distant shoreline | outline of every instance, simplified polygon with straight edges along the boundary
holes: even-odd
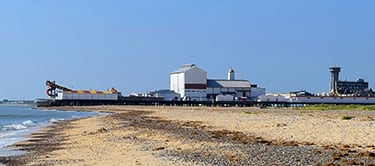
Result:
[[[27,107],[31,107],[34,105],[30,104],[8,104],[0,103],[0,106],[14,106]]]

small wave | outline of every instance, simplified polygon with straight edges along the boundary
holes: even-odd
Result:
[[[27,126],[26,126],[22,124],[10,124],[12,125],[7,125],[3,126],[3,130],[9,131],[10,130],[18,130],[27,129]]]
[[[26,126],[33,126],[36,124],[31,120],[26,120],[28,121],[24,121],[22,124]]]
[[[59,120],[55,119],[51,119],[47,122],[54,123],[52,122],[57,122]]]
[[[64,120],[65,119],[51,119],[47,122],[52,123]]]
[[[36,126],[36,124],[31,120],[26,120],[28,121],[25,121],[21,123],[12,124],[8,125],[4,125],[2,128],[2,131],[19,130],[27,129],[29,127]]]

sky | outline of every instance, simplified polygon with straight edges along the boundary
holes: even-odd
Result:
[[[160,89],[169,89],[169,73],[177,69],[182,65],[193,63],[208,72],[208,78],[225,78],[230,67],[236,70],[236,79],[244,79],[265,88],[267,92],[284,93],[303,89],[314,93],[328,92],[330,79],[329,66],[342,66],[341,80],[355,80],[362,78],[369,82],[371,87],[375,87],[374,61],[375,57],[375,0],[305,0],[190,0],[186,1],[166,0],[100,0],[66,0],[62,1],[40,0],[9,0],[0,2],[0,99],[28,99],[47,98],[45,80],[53,80],[72,89],[85,89],[106,90],[114,86],[125,95],[134,92],[144,92]]]

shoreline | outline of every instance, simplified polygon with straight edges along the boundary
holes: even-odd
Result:
[[[13,165],[34,164],[46,164],[54,162],[58,165],[71,164],[106,164],[99,161],[106,161],[112,164],[120,164],[129,161],[131,166],[135,164],[190,165],[223,164],[245,165],[254,163],[270,165],[275,164],[288,164],[288,162],[307,164],[375,164],[375,145],[362,142],[355,144],[349,144],[350,140],[339,137],[335,139],[344,139],[326,143],[319,141],[311,141],[307,136],[313,137],[314,133],[307,134],[295,129],[293,125],[299,125],[303,129],[310,126],[303,123],[318,123],[323,122],[329,124],[333,122],[339,126],[345,124],[355,126],[373,123],[374,111],[340,111],[325,111],[263,110],[252,108],[165,107],[119,106],[92,106],[90,107],[58,107],[59,110],[78,110],[83,111],[112,112],[110,115],[85,118],[59,122],[44,130],[33,134],[31,141],[15,147],[28,148],[34,155],[16,156],[5,159],[0,157],[0,163]],[[284,138],[279,130],[296,132],[293,138]],[[355,116],[355,120],[347,121],[338,119],[347,114]],[[266,132],[274,132],[275,135],[280,134],[275,139]],[[42,144],[45,149],[35,147]],[[273,125],[266,127],[271,121]],[[323,135],[321,139],[327,139]],[[263,123],[263,126],[256,126]],[[372,132],[370,125],[370,131],[365,132]]]
[[[25,152],[24,154],[13,156],[8,156],[0,157],[0,163],[8,165],[24,165],[36,158],[40,156],[44,155],[56,149],[55,148],[63,138],[58,138],[57,134],[63,127],[58,126],[63,126],[71,122],[80,119],[74,119],[72,120],[66,120],[55,122],[46,126],[41,127],[37,130],[29,134],[27,140],[19,142],[9,146],[8,147],[16,150],[20,150]]]
[[[71,121],[79,120],[92,117],[99,116],[105,116],[106,114],[101,112],[89,111],[83,111],[86,112],[95,112],[96,115],[92,115],[81,117],[72,116],[71,118],[60,120],[51,119],[47,122],[40,122],[39,125],[33,126],[27,129],[30,131],[21,131],[26,133],[19,136],[21,136],[19,140],[2,147],[11,154],[0,156],[0,164],[15,165],[22,165],[30,160],[26,158],[36,158],[32,156],[39,155],[51,150],[49,150],[51,146],[46,142],[53,142],[50,140],[55,138],[49,133],[52,132],[53,133],[64,129],[60,128],[59,129],[59,125],[65,125]],[[47,111],[53,111],[84,112],[72,109],[60,109],[57,107],[52,109],[44,108],[31,108],[33,109],[37,109],[40,111],[46,110]],[[44,148],[37,147],[37,145],[49,145],[43,150],[39,150]],[[45,138],[49,140],[43,141],[41,140]]]

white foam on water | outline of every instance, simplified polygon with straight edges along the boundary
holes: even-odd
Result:
[[[27,135],[39,129],[40,129],[41,126],[34,126],[25,129],[19,130],[13,130],[4,132],[0,132],[0,156],[7,156],[20,155],[26,153],[25,151],[24,151],[17,150],[7,147],[15,144],[18,142],[25,141],[28,139]]]
[[[26,120],[28,121],[24,121],[22,124],[26,126],[33,126],[36,124],[31,120]]]
[[[50,123],[52,123],[65,120],[66,119],[51,119],[47,122]]]
[[[12,125],[7,125],[3,126],[3,130],[7,131],[12,130],[20,130],[25,129],[28,127],[22,124],[10,124]]]
[[[37,126],[36,125],[32,120],[29,120],[25,121],[21,123],[17,123],[8,125],[4,125],[1,130],[4,131],[19,130],[23,130],[33,126]]]

